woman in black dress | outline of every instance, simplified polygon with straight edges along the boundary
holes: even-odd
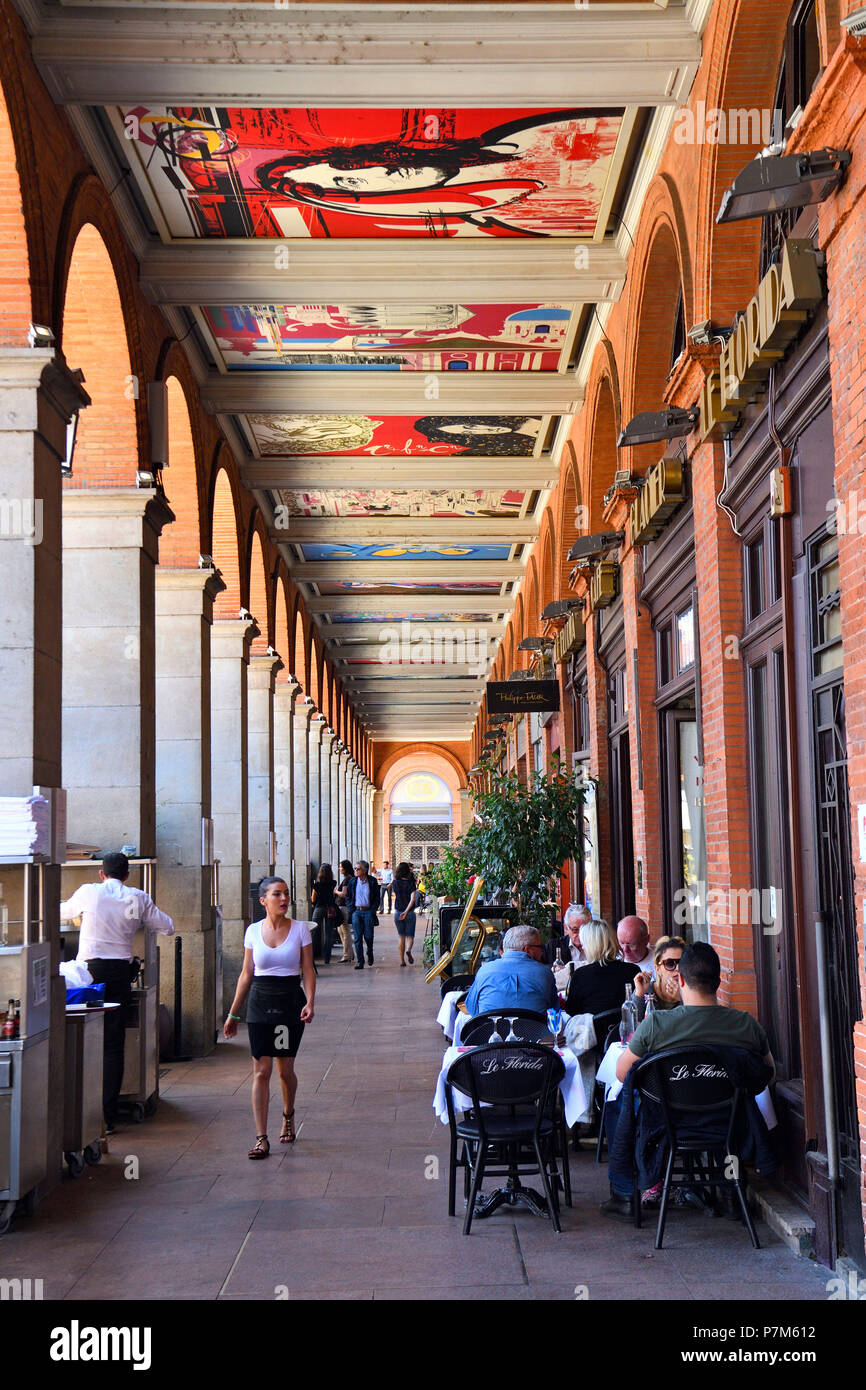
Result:
[[[412,952],[416,925],[415,907],[419,896],[417,884],[409,863],[403,862],[397,866],[392,886],[394,897],[394,920],[398,933],[400,963],[401,967],[405,967],[404,953],[410,964],[414,963]]]
[[[340,910],[335,900],[336,883],[330,863],[323,863],[320,868],[312,890],[313,913],[312,918],[320,927],[322,943],[322,955],[324,964],[330,965],[334,932]]]
[[[620,1007],[624,1002],[626,985],[633,982],[639,967],[617,959],[618,945],[608,923],[597,919],[580,927],[581,946],[589,962],[575,970],[566,998],[565,1011],[572,1016],[589,1013],[595,1015]]]
[[[244,963],[230,1011],[224,1023],[224,1036],[228,1039],[236,1035],[241,1009],[248,996],[247,1023],[253,1066],[252,1103],[257,1132],[255,1144],[248,1154],[249,1159],[264,1159],[269,1153],[267,1122],[272,1065],[275,1057],[284,1101],[281,1144],[295,1141],[294,1106],[297,1083],[293,1065],[306,1023],[312,1022],[316,978],[311,937],[307,923],[288,917],[289,891],[284,879],[269,876],[259,884],[260,901],[267,915],[247,928],[244,940]]]
[[[343,951],[341,958],[341,963],[351,963],[354,955],[351,930],[349,924],[349,912],[346,902],[348,885],[354,876],[352,861],[343,859],[340,863],[341,878],[339,887],[335,890],[335,898],[340,916],[337,925]]]

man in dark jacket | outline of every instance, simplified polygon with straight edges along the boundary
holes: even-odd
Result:
[[[367,962],[371,967],[374,962],[373,948],[375,927],[378,923],[377,913],[380,902],[380,883],[369,874],[369,863],[360,859],[355,867],[355,875],[347,884],[346,904],[350,914],[356,958],[355,970],[364,969],[364,946],[366,942]]]

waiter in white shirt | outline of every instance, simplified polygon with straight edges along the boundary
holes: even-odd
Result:
[[[108,1011],[105,1017],[104,1050],[103,1105],[107,1133],[113,1133],[124,1068],[124,1049],[127,1014],[131,998],[131,969],[133,940],[142,926],[167,935],[175,933],[173,920],[158,909],[148,894],[125,884],[129,874],[129,862],[125,853],[113,852],[104,857],[99,882],[81,885],[60,907],[60,921],[70,921],[80,916],[82,920],[77,959],[85,962],[95,982],[105,984],[105,1002],[119,1003],[120,1008]]]

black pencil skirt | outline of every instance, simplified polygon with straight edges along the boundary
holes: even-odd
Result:
[[[295,1058],[305,1027],[299,1015],[306,1002],[299,975],[284,976],[258,976],[253,979],[247,1006],[247,1023],[251,1055],[256,1059],[266,1056]]]

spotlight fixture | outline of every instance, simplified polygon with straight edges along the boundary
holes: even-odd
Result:
[[[679,407],[666,407],[659,411],[642,412],[635,416],[621,432],[617,441],[617,448],[628,447],[657,442],[683,436],[690,434],[699,421],[700,413],[698,409],[686,410]]]
[[[544,651],[551,648],[554,641],[550,638],[545,638],[534,636],[530,636],[522,640],[518,645],[518,650],[533,651]]]
[[[857,38],[861,38],[866,37],[866,6],[860,6],[854,10],[845,18],[840,21],[841,25],[851,34]]]
[[[542,620],[557,620],[565,617],[572,611],[582,606],[582,601],[575,599],[562,599],[551,602],[542,610],[541,617]]]
[[[250,611],[242,606],[239,610],[238,616],[239,620],[246,621],[254,621],[253,616]]]
[[[137,469],[136,474],[136,485],[140,488],[152,488],[156,486],[156,477],[154,472],[148,469]]]
[[[810,206],[824,201],[840,187],[851,159],[851,152],[828,147],[821,150],[787,155],[759,155],[744,168],[724,194],[716,219],[718,225],[746,219],[766,216],[779,211]]]
[[[303,698],[303,703],[308,707],[313,705],[314,701],[311,696],[305,695]]]
[[[198,565],[200,569],[212,569],[216,568],[215,563],[212,556],[208,554],[200,554],[199,556]]]
[[[28,330],[28,345],[32,348],[50,348],[54,346],[55,340],[53,330],[47,326],[31,323]]]
[[[533,679],[533,672],[528,670],[520,669],[512,672],[508,677],[508,681],[520,681]]]
[[[568,560],[586,563],[604,554],[607,550],[622,544],[624,537],[622,532],[608,532],[579,537],[574,543],[566,556]]]

